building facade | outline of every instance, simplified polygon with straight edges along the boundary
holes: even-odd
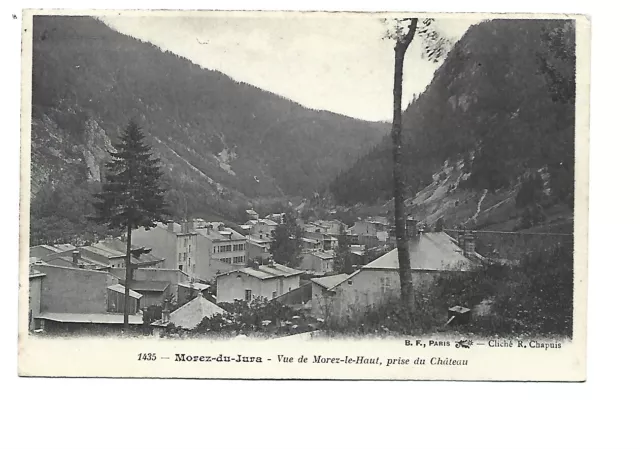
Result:
[[[217,298],[218,302],[232,302],[236,300],[250,300],[256,298],[273,299],[300,286],[300,277],[303,272],[276,263],[269,265],[256,265],[252,267],[248,267],[227,273],[216,278],[217,286]]]

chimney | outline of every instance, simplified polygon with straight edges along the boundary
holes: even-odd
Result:
[[[169,321],[170,314],[169,307],[169,299],[165,298],[162,313],[162,323],[168,323]]]
[[[463,250],[463,254],[466,256],[471,256],[475,251],[475,237],[473,232],[470,232],[465,235]]]
[[[77,267],[79,262],[80,254],[81,253],[77,250],[74,250],[72,253],[72,259],[73,265]]]
[[[417,220],[410,216],[406,218],[406,227],[407,237],[411,239],[411,238],[415,238],[418,236],[417,227]]]

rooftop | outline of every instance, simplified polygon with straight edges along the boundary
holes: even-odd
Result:
[[[209,288],[210,286],[209,284],[194,282],[195,283],[183,282],[179,282],[178,285],[185,288],[192,288],[199,291],[205,290]]]
[[[333,259],[335,256],[334,251],[316,251],[309,253],[312,255],[324,260]]]
[[[224,274],[243,273],[257,278],[263,280],[281,277],[288,277],[302,274],[303,271],[287,267],[280,264],[275,263],[272,265],[261,265],[256,268],[254,267],[247,267]]]
[[[120,284],[115,284],[107,287],[107,289],[123,294],[125,293],[125,286]],[[130,297],[137,299],[141,298],[143,295],[130,288],[129,293]]]
[[[197,228],[196,232],[208,238],[213,241],[218,241],[222,240],[226,241],[237,240],[246,240],[245,236],[234,230],[230,228],[226,227],[221,230],[215,226],[212,226],[204,228]]]
[[[192,329],[199,325],[204,318],[227,313],[223,309],[205,298],[200,293],[199,295],[171,313],[168,321],[178,327],[186,329]],[[165,326],[169,323],[163,323],[160,319],[152,324],[158,326]]]
[[[428,233],[422,234],[418,239],[409,240],[409,246],[411,265],[411,270],[434,271],[468,271],[477,266],[477,263],[464,256],[462,250],[449,235],[443,232]],[[397,249],[395,249],[368,264],[363,266],[362,269],[387,269],[398,270],[398,260]]]
[[[347,274],[338,274],[336,275],[316,278],[312,278],[311,281],[327,289],[330,289],[341,283],[350,276]]]
[[[136,280],[132,280],[130,287],[135,290],[145,292],[143,291],[154,292],[164,292],[168,288],[170,284],[169,282],[161,281]]]

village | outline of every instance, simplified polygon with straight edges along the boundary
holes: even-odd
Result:
[[[358,220],[350,227],[336,219],[304,221],[298,218],[295,224],[302,233],[298,238],[300,252],[297,266],[288,266],[274,261],[272,250],[276,230],[286,219],[284,212],[261,217],[254,210],[247,210],[248,221],[240,226],[198,219],[161,223],[150,229],[140,228],[132,231],[132,271],[127,309],[130,333],[165,336],[172,330],[187,331],[197,328],[205,320],[233,315],[233,303],[259,301],[277,304],[292,310],[293,318],[266,326],[275,330],[286,326],[286,335],[311,332],[352,321],[398,294],[400,285],[394,227],[386,217],[370,217]],[[124,311],[126,243],[121,238],[108,238],[86,246],[67,244],[39,245],[31,247],[29,253],[29,330],[37,333],[55,334],[84,333],[118,333],[122,331]],[[425,232],[418,228],[417,221],[409,217],[407,225],[413,280],[416,285],[428,285],[439,273],[472,271],[481,265],[483,258],[475,251],[474,236],[469,232],[460,234],[455,238],[444,232]],[[348,247],[349,266],[335,261],[345,240]],[[466,312],[461,308],[451,310],[452,317]]]

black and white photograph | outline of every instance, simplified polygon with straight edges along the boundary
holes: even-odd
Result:
[[[562,15],[416,14],[141,11],[35,12],[24,16],[23,97],[22,199],[29,214],[21,216],[21,267],[23,280],[20,315],[21,361],[30,360],[23,375],[60,373],[29,350],[29,344],[74,348],[88,340],[144,348],[110,355],[140,365],[147,377],[187,376],[183,361],[199,361],[235,367],[233,378],[255,377],[254,368],[269,378],[314,378],[313,369],[324,370],[320,377],[390,378],[450,378],[528,378],[524,365],[520,374],[493,371],[481,361],[526,357],[541,370],[548,359],[552,380],[582,380],[586,315],[586,233],[588,134],[589,23],[584,17]],[[65,371],[67,375],[114,374],[113,366],[103,371]],[[262,351],[272,344],[296,347],[292,353]],[[209,352],[184,350],[192,344],[218,346]],[[287,372],[287,362],[310,371]],[[554,364],[578,370],[565,376]],[[224,352],[225,343],[243,349]],[[547,376],[530,372],[531,380]]]

